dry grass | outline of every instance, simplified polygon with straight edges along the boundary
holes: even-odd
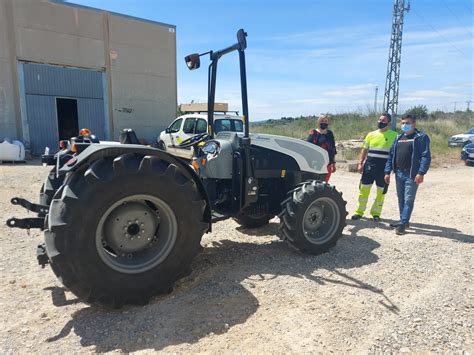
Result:
[[[448,147],[447,142],[449,137],[455,134],[463,133],[474,126],[474,116],[472,112],[458,112],[454,113],[432,112],[428,118],[424,119],[418,119],[417,124],[418,128],[428,134],[431,140],[432,166],[438,166],[459,161],[460,157],[460,148],[452,148]],[[356,113],[349,113],[347,114],[339,114],[332,117],[330,128],[333,131],[337,141],[353,139],[363,139],[368,132],[376,129],[376,116],[369,116]],[[280,135],[292,137],[300,139],[306,138],[310,130],[315,127],[315,118],[298,118],[300,119],[290,121],[286,120],[280,120],[267,123],[252,124],[251,131],[257,133],[262,133]],[[353,150],[349,151],[340,151],[338,159],[350,160],[357,159],[357,152]]]

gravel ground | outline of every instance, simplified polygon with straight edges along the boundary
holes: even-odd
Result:
[[[290,249],[276,237],[278,221],[275,217],[267,227],[255,230],[243,229],[231,220],[216,223],[213,233],[203,237],[204,252],[193,262],[193,274],[180,281],[171,295],[155,298],[149,305],[142,307],[127,307],[118,311],[106,311],[87,306],[63,289],[49,267],[42,269],[36,264],[35,248],[43,236],[34,230],[29,237],[24,231],[0,226],[2,247],[0,293],[1,316],[0,353],[35,352],[147,352],[155,350],[169,352],[265,352],[272,351],[299,352],[326,351],[376,352],[381,351],[466,351],[474,354],[474,260],[473,256],[474,168],[458,165],[431,170],[419,190],[409,234],[397,237],[387,224],[397,217],[395,187],[390,187],[386,200],[383,223],[376,224],[370,220],[350,221],[336,248],[318,257],[303,255]],[[46,170],[38,164],[12,166],[0,165],[0,206],[2,222],[11,216],[27,216],[26,212],[8,202],[15,195],[35,201]],[[338,170],[331,180],[344,195],[350,213],[354,210],[359,175]]]

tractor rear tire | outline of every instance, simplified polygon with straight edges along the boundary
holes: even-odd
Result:
[[[166,145],[165,142],[160,140],[157,145],[157,148],[163,151],[164,151],[168,150],[166,149]]]
[[[305,253],[316,255],[326,252],[330,249],[335,246],[342,233],[342,231],[346,224],[345,221],[347,213],[345,207],[346,203],[342,198],[341,194],[332,186],[324,182],[315,180],[303,183],[294,190],[289,193],[289,196],[282,204],[283,209],[280,215],[280,229],[284,240],[291,246]]]
[[[155,157],[126,154],[115,158],[103,158],[95,161],[89,166],[75,172],[60,189],[52,201],[45,235],[46,247],[53,271],[63,284],[67,288],[83,301],[108,308],[119,308],[126,304],[147,304],[152,296],[171,292],[175,281],[191,272],[190,262],[202,249],[200,242],[202,236],[209,226],[204,220],[205,202],[192,178],[186,176],[178,166]]]
[[[240,225],[246,228],[258,228],[268,224],[270,220],[273,216],[267,214],[262,216],[257,216],[255,217],[251,215],[243,213],[241,213],[233,219]]]
[[[56,192],[62,184],[64,180],[64,176],[56,177],[56,168],[53,168],[48,174],[40,190],[39,204],[49,206]]]

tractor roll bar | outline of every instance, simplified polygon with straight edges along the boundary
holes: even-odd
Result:
[[[236,50],[239,52],[241,86],[242,108],[244,119],[244,124],[245,128],[244,133],[244,138],[249,138],[249,122],[248,105],[247,86],[246,75],[245,54],[245,50],[247,46],[246,40],[247,34],[242,28],[237,33],[237,38],[238,42],[224,49],[216,51],[211,51],[200,54],[192,54],[185,57],[186,63],[191,70],[199,68],[200,64],[199,57],[203,55],[210,54],[210,58],[211,62],[208,68],[208,119],[209,131],[212,138],[214,137],[214,133],[213,122],[216,84],[217,66],[219,59],[223,56]]]

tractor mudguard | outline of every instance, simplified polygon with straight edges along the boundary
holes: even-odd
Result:
[[[209,223],[209,232],[211,232],[211,207],[207,192],[201,180],[192,168],[185,162],[173,156],[168,153],[155,148],[132,144],[109,144],[92,144],[83,151],[61,167],[58,171],[59,176],[75,171],[87,164],[88,165],[97,160],[103,158],[118,156],[125,154],[137,154],[155,156],[167,162],[175,164],[183,169],[183,174],[194,181],[202,197],[206,202],[206,206],[204,214],[205,222]]]

